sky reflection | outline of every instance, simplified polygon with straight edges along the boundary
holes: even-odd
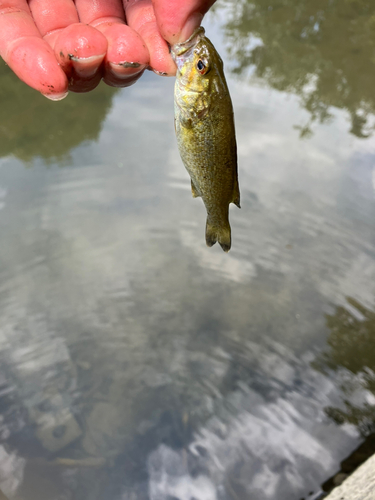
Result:
[[[334,120],[315,124],[313,136],[301,141],[298,130],[310,117],[291,87],[279,89],[230,77],[228,83],[233,96],[239,149],[239,172],[243,209],[232,211],[233,248],[228,256],[218,248],[207,249],[204,242],[205,211],[202,202],[191,198],[189,178],[178,155],[173,128],[173,80],[146,73],[137,85],[117,93],[101,90],[80,106],[93,128],[72,137],[61,146],[44,149],[42,127],[30,146],[16,130],[19,144],[7,143],[0,161],[0,422],[0,489],[12,500],[138,499],[155,500],[297,499],[319,493],[319,487],[372,428],[374,401],[372,342],[375,284],[374,237],[374,139],[355,136],[342,107],[329,108]],[[207,33],[218,47],[228,67],[234,66],[223,48],[220,11],[206,22]],[[71,118],[70,105],[61,104],[64,131]],[[99,110],[92,110],[94,100],[100,101]]]

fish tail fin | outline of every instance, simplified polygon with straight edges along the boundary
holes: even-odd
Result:
[[[231,230],[230,225],[228,220],[220,224],[213,224],[207,217],[206,228],[206,242],[207,246],[211,247],[218,241],[220,245],[225,252],[229,252],[231,245]]]

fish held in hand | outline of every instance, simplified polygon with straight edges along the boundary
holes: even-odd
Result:
[[[175,114],[175,127],[179,151],[184,164],[191,178],[192,197],[202,197],[207,211],[206,234],[206,244],[211,247],[218,241],[224,251],[228,252],[231,247],[231,231],[228,214],[230,202],[240,207],[240,197],[237,170],[237,157],[233,109],[223,70],[223,63],[213,44],[205,36],[204,27],[199,27],[187,41],[172,46],[172,56],[177,66],[174,100]]]

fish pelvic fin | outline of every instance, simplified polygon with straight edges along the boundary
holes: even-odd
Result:
[[[207,246],[212,247],[217,241],[225,252],[229,252],[231,245],[231,230],[230,225],[228,221],[220,225],[211,223],[208,217],[207,219],[206,226],[206,242]]]
[[[199,197],[201,196],[199,192],[194,184],[192,180],[191,181],[191,189],[193,198]]]

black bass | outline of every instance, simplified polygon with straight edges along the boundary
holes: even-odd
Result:
[[[218,242],[227,253],[231,247],[231,230],[228,216],[229,204],[233,203],[240,208],[240,197],[237,170],[237,157],[233,109],[223,70],[223,62],[210,40],[204,36],[206,31],[200,26],[186,42],[177,44],[172,47],[172,56],[177,66],[177,77],[175,87],[175,129],[181,158],[191,178],[192,197],[202,197],[207,211],[206,234],[206,242],[209,247]]]

